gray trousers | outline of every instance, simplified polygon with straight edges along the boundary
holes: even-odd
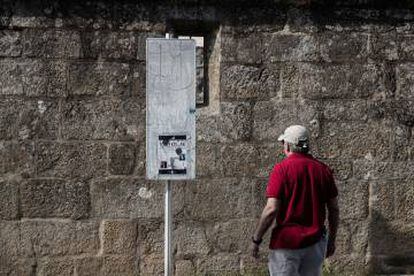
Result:
[[[270,276],[320,276],[322,271],[322,265],[325,257],[327,244],[327,237],[325,236],[317,243],[308,247],[300,249],[283,249],[271,250],[269,254],[269,268]]]

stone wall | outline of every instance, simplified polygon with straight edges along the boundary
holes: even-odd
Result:
[[[340,193],[341,220],[337,254],[324,265],[327,273],[358,275],[365,273],[414,273],[414,13],[404,8],[356,6],[358,1],[328,6],[311,6],[299,9],[284,0],[253,7],[222,1],[230,5],[195,1],[140,3],[113,1],[2,1],[0,7],[0,275],[159,275],[163,270],[163,184],[145,180],[145,38],[162,37],[174,20],[182,20],[195,28],[209,26],[209,105],[197,110],[197,181],[173,183],[175,275],[265,275],[266,245],[261,262],[255,263],[249,256],[250,237],[265,200],[264,191],[268,175],[281,150],[275,139],[290,123],[306,124],[312,130],[313,154],[334,168]]]

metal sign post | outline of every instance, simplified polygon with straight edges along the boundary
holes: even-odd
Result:
[[[172,196],[171,185],[171,181],[167,179],[165,186],[165,215],[164,236],[164,275],[168,276],[172,275],[172,249],[171,245],[172,237],[172,230],[171,232],[172,224],[172,211],[171,200]]]
[[[148,179],[157,180],[166,180],[165,187],[164,263],[164,275],[171,276],[173,271],[172,248],[172,180],[186,180],[195,178],[195,88],[196,80],[195,67],[195,41],[187,39],[171,39],[167,33],[166,39],[154,38],[147,39],[146,80],[147,128],[146,141],[147,171],[146,175]]]

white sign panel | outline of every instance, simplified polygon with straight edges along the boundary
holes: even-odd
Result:
[[[195,62],[195,42],[191,40],[150,38],[147,42],[146,77],[147,130],[146,137],[147,179],[171,180],[195,179],[195,91],[196,87]]]

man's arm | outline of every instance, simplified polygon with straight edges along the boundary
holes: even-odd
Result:
[[[280,200],[279,200],[275,198],[268,198],[267,203],[263,210],[257,226],[253,236],[254,241],[261,241],[264,235],[275,219],[278,211],[280,207]],[[259,244],[253,242],[252,255],[256,258],[258,258]]]
[[[326,257],[329,257],[333,255],[335,251],[335,243],[337,231],[339,223],[339,209],[337,197],[328,200],[327,204],[328,216],[329,236]]]

